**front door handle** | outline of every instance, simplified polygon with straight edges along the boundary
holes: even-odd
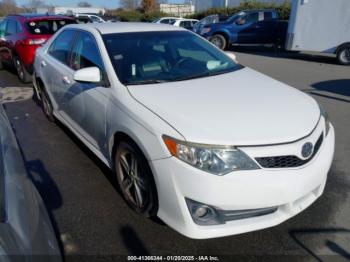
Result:
[[[44,61],[41,62],[41,67],[45,67],[46,66],[46,62]]]
[[[62,82],[66,85],[72,84],[71,83],[71,82],[67,76],[65,76],[62,78]]]

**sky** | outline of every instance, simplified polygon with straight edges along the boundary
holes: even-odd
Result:
[[[85,0],[90,3],[91,3],[92,6],[101,7],[114,8],[119,7],[119,0]],[[66,6],[76,6],[79,2],[83,1],[81,0],[44,0],[45,3],[49,5]],[[16,3],[21,6],[29,2],[27,1],[29,0],[16,0]],[[169,3],[182,3],[185,1],[183,0],[168,0]]]

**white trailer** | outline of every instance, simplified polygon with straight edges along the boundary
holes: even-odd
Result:
[[[287,36],[286,47],[287,50],[296,51],[314,51],[324,53],[329,53],[336,54],[338,59],[339,63],[346,65],[350,65],[350,0],[293,0],[292,7]]]

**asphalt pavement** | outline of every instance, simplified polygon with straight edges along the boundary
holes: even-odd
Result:
[[[48,122],[44,116],[38,103],[33,99],[31,85],[21,85],[15,75],[7,70],[0,71],[0,91],[5,94],[5,108],[21,148],[27,168],[49,211],[58,238],[67,262],[75,259],[88,261],[126,259],[125,255],[189,255],[218,256],[225,260],[246,259],[254,260],[257,255],[259,259],[276,260],[280,259],[315,261],[350,261],[350,94],[350,67],[337,66],[332,57],[307,54],[295,54],[276,52],[269,49],[235,48],[239,62],[310,94],[326,108],[336,131],[336,147],[335,158],[323,196],[309,208],[295,217],[276,227],[240,235],[208,240],[192,240],[179,234],[159,221],[146,219],[136,214],[128,208],[117,189],[114,175],[64,126]]]

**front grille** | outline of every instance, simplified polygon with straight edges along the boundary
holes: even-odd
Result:
[[[261,157],[255,158],[258,163],[264,168],[293,168],[302,166],[306,164],[312,160],[319,150],[323,142],[323,132],[315,144],[313,153],[309,159],[304,160],[299,158],[299,157],[292,155],[283,156],[265,157]]]

